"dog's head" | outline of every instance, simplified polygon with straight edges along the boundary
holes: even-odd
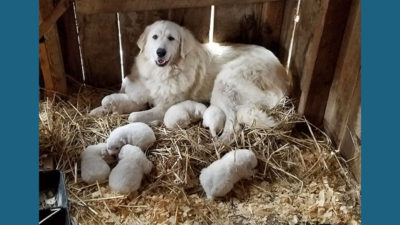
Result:
[[[156,22],[146,27],[145,31],[142,33],[137,42],[138,47],[141,49],[139,54],[143,54],[154,62],[158,67],[163,67],[176,60],[179,58],[184,58],[192,49],[196,41],[192,34],[186,29],[182,27],[175,23],[168,21],[156,21]]]

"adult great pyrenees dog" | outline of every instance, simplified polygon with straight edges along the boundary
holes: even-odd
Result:
[[[91,114],[106,113],[130,113],[129,122],[157,123],[162,121],[165,113],[171,106],[186,100],[208,103],[219,108],[225,113],[226,119],[223,131],[220,137],[220,141],[229,142],[241,123],[263,127],[274,126],[274,121],[260,109],[263,108],[272,108],[287,94],[291,86],[291,78],[282,65],[272,52],[260,46],[239,44],[235,45],[200,44],[188,30],[170,21],[158,21],[146,27],[137,42],[140,52],[136,58],[130,74],[123,80],[120,93],[114,93],[103,98],[101,106],[93,110]],[[153,108],[147,109],[149,104]]]

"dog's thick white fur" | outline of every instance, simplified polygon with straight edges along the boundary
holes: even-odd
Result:
[[[199,121],[203,118],[203,114],[207,107],[203,104],[196,102],[188,100],[187,100],[180,103],[174,105],[169,108],[165,114],[164,119],[164,123],[167,128],[171,129],[179,127],[184,128],[188,127],[191,123],[194,123]]]
[[[112,191],[127,194],[136,190],[139,189],[144,174],[149,174],[153,166],[151,162],[146,157],[146,156],[139,147],[130,145],[124,145],[121,149],[119,156],[119,161],[117,165],[113,169],[110,174],[109,179],[109,185]]]
[[[259,120],[258,116],[259,106],[274,107],[289,91],[291,84],[291,77],[286,72],[284,68],[272,52],[262,47],[254,45],[243,45],[239,44],[228,46],[224,46],[216,44],[200,44],[188,30],[170,21],[157,21],[147,27],[137,42],[140,51],[131,70],[131,74],[124,79],[121,88],[121,93],[116,94],[112,97],[107,96],[102,109],[96,111],[121,112],[125,113],[132,111],[129,117],[129,122],[161,122],[167,109],[173,105],[186,100],[191,100],[199,102],[208,102],[220,108],[226,116],[226,120],[223,132],[220,138],[224,141],[228,141],[237,129],[239,123]],[[238,121],[237,112],[239,108],[244,112],[252,112],[245,121]],[[154,106],[150,110],[141,111],[148,103]]]
[[[249,179],[254,173],[254,169],[257,165],[257,159],[255,155],[252,151],[244,149],[240,149],[238,150],[234,150],[226,154],[220,159],[214,162],[206,168],[202,169],[199,179],[202,186],[206,193],[208,198],[212,199],[215,197],[221,197],[225,195],[230,192],[233,187],[235,183],[241,179],[245,178]]]

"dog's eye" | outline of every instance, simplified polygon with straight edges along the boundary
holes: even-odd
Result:
[[[158,35],[153,35],[152,37],[155,41],[158,37]]]
[[[175,38],[171,36],[170,37],[169,35],[168,40],[172,41],[176,39]]]

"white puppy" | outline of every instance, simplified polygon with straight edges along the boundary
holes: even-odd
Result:
[[[273,108],[289,91],[291,86],[291,77],[273,53],[263,47],[254,45],[236,45],[226,46],[215,44],[200,44],[188,30],[170,21],[158,21],[147,27],[137,41],[140,51],[136,58],[130,74],[124,81],[120,94],[113,97],[114,101],[122,104],[111,104],[112,111],[119,112],[126,112],[132,110],[128,120],[132,122],[141,122],[148,123],[156,121],[162,121],[167,110],[173,105],[186,100],[191,100],[199,102],[209,102],[223,111],[226,117],[224,128],[220,140],[224,142],[229,141],[241,122],[247,123],[257,121],[262,125],[265,117],[259,118],[260,113],[252,113],[240,118],[246,118],[246,121],[240,121],[237,117],[237,109],[242,108],[242,113],[251,112],[261,107]],[[148,110],[136,112],[147,103],[155,107]],[[121,106],[125,104],[133,104],[132,108]]]
[[[153,130],[147,125],[143,123],[131,123],[133,124],[128,124],[124,126],[119,127],[112,131],[106,141],[107,145],[107,150],[110,155],[114,155],[119,153],[121,147],[127,144],[138,146],[142,149],[146,149],[154,143],[156,139]]]
[[[134,146],[130,145],[124,145],[119,154],[120,161],[118,163],[111,172],[109,178],[109,185],[112,191],[127,194],[136,190],[139,189],[144,174],[149,174],[153,166],[151,162],[146,158],[146,156],[139,147]]]
[[[81,174],[83,181],[89,184],[94,183],[97,181],[101,182],[106,180],[110,172],[110,167],[103,158],[107,155],[107,148],[105,143],[100,143],[100,144],[88,146],[81,154]]]
[[[203,104],[196,102],[188,100],[177,104],[170,107],[165,114],[164,119],[164,124],[165,124],[167,128],[172,129],[178,127],[184,128],[188,127],[191,123],[193,123],[197,122],[202,119],[204,111],[205,111],[207,107]]]
[[[205,111],[203,115],[203,127],[208,128],[209,128],[212,137],[216,137],[223,129],[225,122],[225,115],[223,111],[219,108],[215,106],[211,105],[205,110]]]
[[[244,149],[240,149],[238,150],[234,150],[226,154],[220,159],[214,162],[206,168],[202,169],[200,176],[200,182],[207,195],[208,199],[213,199],[215,197],[221,197],[227,194],[233,187],[236,182],[243,178],[250,178],[254,173],[253,169],[257,166],[257,159],[255,155],[252,151]]]

